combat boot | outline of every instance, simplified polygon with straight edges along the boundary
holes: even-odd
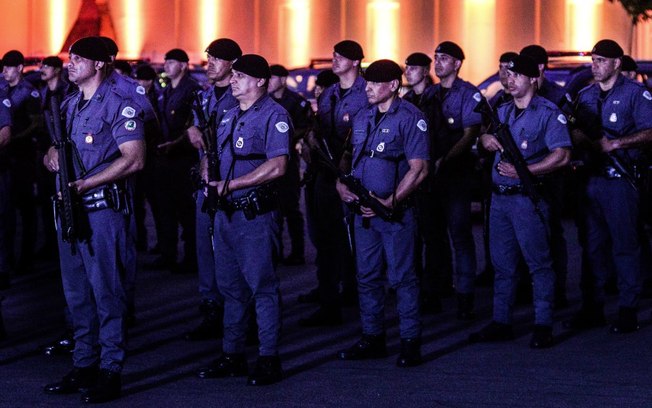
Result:
[[[620,307],[617,320],[610,328],[610,332],[614,334],[622,334],[631,333],[637,331],[639,328],[637,316],[637,312],[636,308],[624,307]]]
[[[98,380],[99,370],[98,366],[95,365],[87,367],[75,367],[58,382],[49,384],[44,387],[44,392],[48,394],[71,394],[95,386]]]
[[[486,342],[496,342],[513,340],[514,337],[511,325],[493,321],[480,330],[469,335],[469,342],[473,343]]]
[[[252,386],[269,385],[282,381],[282,372],[280,360],[279,356],[259,356],[254,369],[250,376],[249,375],[247,384]]]
[[[72,331],[66,331],[61,337],[50,344],[43,346],[42,350],[44,354],[49,356],[62,355],[68,355],[72,354],[75,346],[75,342]]]
[[[115,372],[105,369],[101,369],[99,373],[99,377],[96,385],[83,392],[82,393],[81,401],[87,403],[102,403],[114,400],[120,397],[121,393],[121,375],[119,372]]]
[[[213,300],[203,300],[199,308],[203,316],[202,322],[195,328],[186,333],[184,337],[189,341],[198,341],[214,339],[218,339],[222,337],[223,331],[223,307]]]
[[[576,330],[584,330],[604,326],[606,322],[603,309],[603,304],[599,303],[584,303],[578,313],[577,313],[570,319],[563,322],[563,327],[567,329]]]
[[[346,349],[339,351],[338,354],[339,359],[344,360],[357,360],[381,358],[386,357],[387,355],[385,340],[385,333],[377,335],[371,335],[363,334],[362,338],[352,346]]]
[[[477,317],[474,312],[474,294],[472,293],[465,294],[461,293],[457,293],[457,298],[458,306],[457,317],[459,320],[463,320],[468,321],[473,320]]]
[[[395,364],[399,367],[413,367],[422,364],[421,349],[420,351],[421,342],[419,338],[413,338],[409,339],[401,339],[401,346],[400,353]]]

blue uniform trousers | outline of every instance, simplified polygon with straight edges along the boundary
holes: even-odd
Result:
[[[126,336],[124,321],[127,305],[124,282],[128,270],[135,270],[135,266],[127,264],[136,260],[130,255],[128,246],[135,244],[129,236],[130,217],[109,209],[86,214],[92,233],[88,241],[75,244],[75,255],[70,243],[63,242],[59,236],[60,260],[64,293],[71,315],[74,329],[75,347],[73,357],[74,367],[86,367],[100,362],[100,368],[120,372],[125,358]]]
[[[490,213],[490,248],[492,263],[495,271],[493,320],[500,323],[511,324],[517,277],[517,267],[521,253],[528,267],[534,284],[533,291],[535,318],[535,324],[544,325],[552,325],[552,307],[554,299],[554,290],[555,274],[553,270],[549,241],[549,205],[543,201],[538,204],[545,219],[543,221],[537,213],[530,199],[523,195],[501,195],[493,194]]]
[[[641,286],[640,280],[641,262],[641,251],[638,231],[639,201],[638,193],[626,181],[619,179],[608,179],[601,177],[590,177],[586,189],[584,212],[585,216],[587,254],[593,276],[593,288],[585,288],[585,299],[594,301],[598,303],[604,303],[604,285],[609,273],[609,257],[613,257],[613,264],[616,269],[619,293],[619,307],[637,307]]]
[[[259,341],[259,355],[264,356],[277,355],[280,329],[280,303],[279,280],[276,274],[276,267],[278,255],[280,227],[278,213],[274,211],[258,216],[251,220],[247,220],[242,211],[236,211],[228,217],[222,210],[216,214],[215,225],[215,247],[216,251],[215,264],[216,281],[224,297],[224,328],[223,349],[225,353],[244,353],[248,317],[247,308],[253,300],[255,306]]]
[[[363,217],[355,215],[356,256],[359,302],[363,334],[374,335],[384,333],[384,316],[385,294],[383,271],[387,270],[387,279],[391,287],[396,290],[400,335],[404,339],[420,337],[421,325],[419,313],[419,286],[414,266],[415,246],[417,227],[413,209],[408,209],[400,222],[389,223],[376,216],[370,219],[368,229],[363,224]]]
[[[215,301],[220,304],[223,304],[223,297],[219,291],[216,281],[215,272],[215,266],[212,240],[209,234],[210,218],[208,214],[201,212],[205,197],[203,190],[196,191],[196,209],[195,213],[196,221],[196,226],[195,230],[196,236],[196,251],[198,272],[199,284],[199,290],[202,300],[210,300]]]

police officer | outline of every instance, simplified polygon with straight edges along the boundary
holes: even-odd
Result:
[[[489,100],[489,103],[493,109],[503,104],[512,100],[511,96],[509,95],[509,91],[507,82],[508,74],[507,76],[509,62],[519,54],[511,51],[509,51],[502,54],[499,58],[499,63],[498,70],[499,80],[502,88]]]
[[[19,51],[13,50],[6,53],[2,58],[3,68],[2,72],[8,86],[7,96],[2,102],[9,107],[12,115],[12,136],[8,154],[13,179],[12,192],[16,209],[20,211],[22,227],[22,239],[19,259],[15,266],[16,272],[23,273],[31,271],[36,240],[36,200],[35,191],[37,171],[36,172],[37,158],[35,132],[41,123],[40,96],[38,90],[23,77],[24,56]],[[10,242],[14,242],[13,237],[15,233],[15,219],[8,229],[8,234],[12,238]]]
[[[592,274],[592,285],[582,285],[583,304],[577,315],[565,323],[566,328],[583,329],[604,325],[604,286],[611,258],[615,267],[618,279],[619,301],[619,316],[610,329],[610,333],[628,333],[638,330],[637,308],[640,291],[641,247],[637,230],[639,218],[639,192],[636,187],[636,169],[640,166],[646,167],[647,163],[643,160],[642,149],[652,141],[652,95],[644,86],[621,75],[623,50],[615,41],[607,39],[597,42],[592,51],[592,71],[595,82],[578,93],[575,112],[577,128],[572,131],[576,149],[593,153],[594,163],[589,165],[590,173],[584,190],[583,209],[586,238],[583,243],[587,254]]]
[[[162,143],[158,145],[157,170],[159,181],[157,188],[160,194],[158,201],[161,209],[160,232],[160,243],[161,257],[147,266],[151,268],[164,268],[176,273],[194,273],[197,268],[195,237],[195,202],[193,198],[193,186],[189,171],[198,160],[196,152],[185,136],[188,124],[192,119],[192,108],[195,92],[202,88],[190,75],[188,71],[189,58],[186,52],[180,49],[172,49],[165,54],[164,70],[170,81],[159,98],[160,121],[162,130]],[[184,260],[177,266],[177,239],[179,224],[182,228],[182,237],[184,241]]]
[[[306,318],[299,321],[300,326],[328,326],[341,324],[341,303],[355,304],[356,295],[353,260],[351,250],[352,235],[343,222],[345,216],[340,199],[335,187],[336,176],[322,166],[315,160],[314,184],[306,191],[308,214],[314,230],[319,295],[319,309]],[[365,89],[366,84],[360,73],[360,64],[364,56],[362,47],[353,40],[344,40],[334,45],[332,72],[339,77],[339,82],[329,87],[320,95],[318,106],[318,137],[307,136],[309,145],[317,145],[328,154],[334,163],[339,163],[355,115],[368,105]],[[343,287],[341,297],[339,291],[340,281]]]
[[[451,274],[452,261],[449,240],[445,229],[438,232],[434,229],[446,227],[441,223],[437,223],[433,215],[442,212],[442,208],[436,206],[441,203],[433,197],[433,169],[429,169],[429,175],[414,195],[415,199],[418,228],[419,232],[416,248],[416,261],[415,265],[421,286],[421,299],[420,304],[422,313],[435,313],[441,311],[441,304],[438,293],[437,283],[434,277],[443,275],[447,276]],[[408,84],[411,88],[402,98],[411,102],[423,112],[428,122],[428,129],[432,141],[439,130],[441,109],[435,96],[435,88],[429,75],[432,59],[425,54],[417,52],[408,56],[405,62],[405,76]],[[437,243],[438,238],[443,241]],[[435,153],[431,151],[431,157]]]
[[[552,315],[555,275],[553,270],[549,241],[549,204],[543,200],[536,206],[526,191],[513,164],[504,160],[502,154],[496,154],[492,177],[494,190],[490,212],[490,244],[492,264],[495,270],[493,320],[490,324],[469,337],[470,342],[500,341],[512,339],[512,315],[517,267],[520,252],[528,265],[534,284],[535,325],[530,348],[545,348],[553,345],[552,326]],[[539,70],[534,60],[522,54],[509,62],[508,87],[514,101],[499,106],[497,113],[501,122],[508,125],[516,147],[527,164],[527,168],[535,177],[548,174],[568,164],[571,144],[565,115],[551,102],[536,94],[536,83]],[[494,152],[502,151],[504,147],[493,134],[483,134],[480,141],[486,150]]]
[[[632,57],[628,55],[624,55],[622,58],[622,67],[621,74],[625,76],[630,79],[635,80],[637,79],[638,64],[636,62]]]
[[[217,129],[217,141],[221,179],[210,184],[223,199],[215,218],[215,269],[218,286],[224,297],[224,333],[221,356],[211,365],[198,371],[199,378],[216,378],[247,375],[247,360],[244,353],[248,315],[247,308],[251,302],[255,306],[259,341],[259,354],[254,370],[249,374],[248,385],[265,385],[279,382],[282,377],[281,365],[278,353],[278,341],[280,330],[280,310],[279,281],[276,271],[280,235],[279,220],[275,197],[275,187],[271,182],[284,174],[287,165],[292,128],[288,113],[267,94],[267,83],[271,75],[267,61],[259,55],[247,54],[237,59],[232,65],[231,91],[240,104],[225,114]]]
[[[537,94],[549,100],[561,108],[565,105],[567,100],[565,89],[559,85],[545,77],[545,72],[549,60],[547,51],[541,45],[533,44],[525,47],[519,52],[533,59],[537,64],[539,68],[539,76],[537,79]]]
[[[276,64],[270,66],[271,76],[268,86],[268,91],[273,99],[287,110],[292,120],[294,129],[294,139],[290,141],[291,152],[286,173],[279,181],[280,206],[281,214],[287,221],[288,228],[291,244],[291,250],[289,255],[282,260],[285,265],[301,265],[305,263],[304,254],[304,222],[300,207],[300,165],[298,152],[294,147],[302,139],[304,134],[309,129],[312,111],[309,102],[299,94],[288,89],[286,83],[289,73],[287,69],[281,65]]]
[[[384,286],[382,276],[386,269],[389,285],[396,290],[401,340],[401,351],[396,363],[400,368],[421,364],[420,342],[421,326],[419,314],[419,288],[414,266],[417,228],[414,211],[409,202],[410,195],[426,177],[428,171],[429,145],[426,117],[414,106],[398,97],[403,72],[399,65],[390,60],[378,60],[370,65],[366,71],[366,93],[371,106],[359,112],[353,121],[352,145],[353,152],[344,156],[343,167],[351,170],[351,174],[360,180],[365,189],[370,190],[382,205],[397,212],[397,218],[393,220],[382,219],[370,208],[362,206],[355,218],[356,255],[358,288],[363,335],[361,339],[351,347],[337,353],[341,360],[354,360],[384,357],[386,353],[384,319]],[[343,201],[349,203],[359,200],[358,196],[338,179],[337,190]]]
[[[8,226],[15,221],[15,215],[13,211],[11,188],[11,175],[7,148],[11,140],[11,113],[9,109],[5,104],[1,104],[0,109],[0,289],[4,289],[9,286],[10,274],[12,266],[13,237],[7,233]],[[0,96],[3,100],[6,99],[6,91],[0,88]]]
[[[74,368],[59,382],[45,386],[45,393],[56,394],[74,393],[83,388],[82,399],[86,403],[104,402],[118,398],[121,390],[121,372],[125,357],[125,318],[127,311],[126,295],[122,282],[130,262],[135,262],[128,247],[134,243],[128,238],[131,219],[127,178],[144,166],[145,148],[143,129],[143,112],[135,107],[129,96],[111,85],[107,78],[106,65],[110,60],[107,50],[97,37],[85,37],[76,42],[70,47],[69,78],[80,90],[64,102],[63,107],[67,132],[81,161],[74,161],[74,179],[68,187],[87,204],[77,212],[81,228],[79,237],[71,242],[59,241],[63,287],[74,325],[76,343],[73,358]],[[46,163],[49,171],[58,171],[60,167],[56,146],[49,150]],[[117,200],[106,200],[105,194],[112,194]]]
[[[434,142],[434,164],[435,180],[434,195],[441,199],[444,210],[437,220],[446,226],[452,242],[456,272],[455,289],[457,293],[458,309],[457,318],[464,320],[474,319],[474,281],[476,273],[476,256],[471,223],[471,200],[470,183],[475,160],[471,152],[471,148],[480,132],[481,115],[473,111],[482,97],[477,88],[457,76],[465,56],[461,48],[453,42],[444,41],[435,49],[435,72],[440,81],[435,87],[435,94],[440,104],[443,125],[440,129]],[[442,289],[446,294],[451,287],[447,277],[439,277]]]
[[[221,38],[212,42],[206,49],[208,63],[206,73],[213,86],[201,92],[201,106],[195,106],[193,112],[193,125],[187,131],[190,142],[202,155],[208,150],[202,133],[207,125],[206,120],[215,114],[215,126],[220,123],[226,112],[237,106],[238,102],[232,94],[230,83],[234,61],[242,55],[241,47],[234,41],[227,38]],[[202,188],[196,192],[196,245],[199,281],[199,290],[201,298],[200,311],[203,316],[202,322],[196,327],[185,334],[187,340],[204,340],[221,337],[223,322],[223,313],[224,297],[220,292],[216,281],[213,238],[210,234],[213,230],[212,220],[206,212],[202,211],[205,197]],[[202,110],[199,116],[197,109]]]

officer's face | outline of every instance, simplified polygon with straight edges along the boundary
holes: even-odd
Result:
[[[147,92],[150,90],[153,84],[153,80],[137,79],[138,84],[143,87],[146,91]]]
[[[164,70],[167,76],[172,79],[175,79],[179,77],[183,74],[183,70],[185,63],[176,60],[170,59],[166,59],[164,65]]]
[[[510,94],[517,98],[523,97],[533,88],[536,78],[530,78],[525,75],[508,70],[507,73],[507,88]]]
[[[435,53],[434,58],[435,68],[435,72],[438,77],[441,78],[447,77],[454,73],[458,70],[461,65],[461,61],[458,60],[449,55],[441,53]]]
[[[268,93],[273,93],[281,89],[284,85],[284,83],[283,78],[278,76],[272,75],[268,83]]]
[[[621,71],[622,75],[628,78],[633,80],[637,80],[637,72],[635,71]]]
[[[372,82],[368,81],[366,87],[366,93],[368,100],[369,104],[380,104],[389,100],[392,96],[398,87],[398,81],[394,80],[389,82]]]
[[[592,55],[592,73],[596,82],[603,82],[608,80],[617,74],[617,70],[620,65],[620,59],[610,58],[603,57],[598,55]]]
[[[332,69],[334,73],[338,76],[351,71],[357,69],[357,62],[349,59],[336,52],[333,52],[332,65]]]
[[[263,79],[255,78],[236,70],[233,70],[233,74],[230,81],[233,97],[240,98],[256,94],[259,88],[263,86],[266,80]]]
[[[229,74],[231,72],[232,62],[218,58],[208,55],[207,76],[211,81],[218,82],[224,80]]]
[[[407,65],[405,69],[405,76],[409,85],[412,86],[416,85],[422,82],[427,76],[429,71],[429,67],[415,66],[411,65]]]
[[[83,83],[87,80],[95,76],[97,72],[96,67],[96,62],[79,56],[71,53],[70,56],[70,60],[68,64],[68,74],[70,82],[74,83],[79,85]]]
[[[59,75],[60,71],[60,69],[46,65],[43,65],[40,70],[40,76],[43,81],[48,81],[54,78]]]
[[[503,88],[507,88],[508,67],[509,63],[507,62],[502,62],[500,63],[499,64],[499,68],[498,72],[499,76],[499,79]]]
[[[20,75],[22,71],[22,65],[18,65],[20,66],[4,66],[2,72],[5,80],[10,83],[16,82],[20,77]]]

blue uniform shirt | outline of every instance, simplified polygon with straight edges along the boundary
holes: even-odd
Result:
[[[310,126],[311,107],[309,102],[299,94],[288,89],[285,89],[280,99],[277,99],[271,94],[272,99],[287,110],[290,115],[294,129],[305,129]]]
[[[376,126],[375,124],[378,107],[374,106],[363,110],[354,118],[352,139],[353,149],[353,165],[352,174],[359,179],[366,188],[382,198],[386,198],[392,194],[409,169],[408,160],[413,159],[429,160],[429,146],[428,127],[423,113],[412,104],[397,97],[388,110],[382,117]]]
[[[563,107],[566,102],[566,93],[565,89],[554,82],[544,78],[541,88],[537,90],[537,94],[552,102],[559,107]]]
[[[79,104],[83,94],[79,91],[67,99],[64,103],[64,110],[66,114],[67,131],[75,145],[87,173],[84,178],[100,172],[111,164],[120,154],[118,146],[123,143],[134,140],[144,140],[144,131],[143,112],[128,95],[112,85],[108,80],[104,80],[100,85],[91,99],[86,101],[80,109]],[[78,179],[82,173],[82,170],[75,161],[75,169]]]
[[[175,89],[170,85],[167,86],[159,97],[159,111],[161,115],[160,119],[163,136],[164,141],[171,141],[177,139],[186,130],[189,119],[191,119],[193,103],[195,92],[201,89],[200,85],[187,73],[179,82]]]
[[[140,107],[144,114],[144,121],[147,122],[155,120],[158,120],[154,107],[146,94],[145,88],[137,83],[139,82],[120,74],[113,70],[107,78],[111,85],[120,89],[122,93],[126,93],[132,100],[136,104]]]
[[[200,91],[201,101],[201,108],[206,118],[210,118],[210,115],[214,112],[216,112],[216,126],[220,123],[224,115],[231,109],[238,105],[238,101],[233,97],[231,88],[229,85],[225,91],[218,99],[215,91],[215,87],[211,87]],[[197,116],[197,114],[193,109],[193,125],[201,129],[200,125],[201,121]]]
[[[269,159],[280,156],[289,154],[289,142],[293,133],[290,119],[287,111],[265,94],[243,113],[238,106],[226,112],[217,129],[217,145],[220,162],[220,173],[223,179],[234,179],[251,172]],[[231,194],[233,198],[241,197],[254,188],[236,190]],[[231,175],[230,171],[235,158],[235,162]]]
[[[508,125],[516,145],[519,149],[527,164],[532,164],[540,161],[552,151],[557,148],[570,148],[571,144],[566,117],[555,104],[540,96],[535,95],[526,109],[517,116],[514,101],[499,106],[497,111],[500,121]],[[508,185],[517,185],[521,183],[519,179],[500,175],[496,170],[496,166],[501,159],[501,155],[497,153],[492,170],[492,179],[495,184]]]
[[[8,87],[7,97],[3,99],[3,104],[10,108],[13,124],[12,133],[16,134],[24,130],[30,126],[31,122],[30,115],[36,115],[40,113],[40,94],[33,85],[23,78],[19,81],[17,85],[12,87]]]

